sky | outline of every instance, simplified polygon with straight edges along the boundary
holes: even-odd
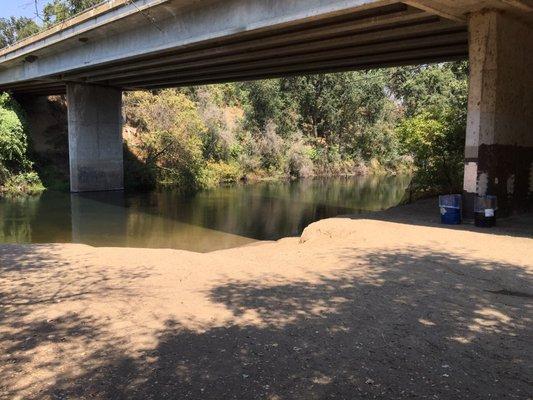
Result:
[[[0,17],[20,16],[24,16],[32,18],[35,17],[35,11],[34,0],[0,0]],[[38,0],[39,8],[41,9],[46,0]]]

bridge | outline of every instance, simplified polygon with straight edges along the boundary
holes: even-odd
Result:
[[[470,207],[475,194],[497,194],[503,212],[521,211],[531,206],[533,192],[533,0],[201,0],[111,0],[0,51],[0,90],[11,92],[19,98],[32,100],[42,95],[67,94],[71,191],[75,192],[123,189],[123,180],[121,96],[122,91],[184,86],[279,77],[292,75],[353,70],[470,59],[470,85],[465,162],[464,190]],[[25,101],[29,112],[36,112],[39,102]]]

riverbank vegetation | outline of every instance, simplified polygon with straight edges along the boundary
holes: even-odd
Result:
[[[0,194],[6,195],[23,194],[35,194],[41,192],[44,188],[37,173],[33,169],[33,163],[30,159],[28,151],[28,137],[22,111],[17,104],[6,94],[0,94]]]
[[[455,191],[460,189],[466,119],[467,77],[467,63],[454,63],[437,65],[318,75],[147,92],[127,93],[124,98],[127,126],[125,138],[127,148],[135,157],[127,157],[131,181],[150,186],[159,183],[195,189],[244,180],[279,179],[416,171],[413,183],[417,192]]]
[[[410,168],[409,157],[400,154],[395,127],[397,120],[395,106],[384,90],[384,72],[369,72],[314,76],[166,90],[155,92],[136,92],[125,94],[124,101],[128,128],[125,137],[128,149],[146,166],[152,181],[184,187],[201,188],[243,180],[285,179],[315,176],[350,175],[371,172],[395,172]],[[146,175],[133,179],[138,182],[147,182]]]
[[[468,67],[466,62],[306,76],[153,91],[124,93],[125,185],[130,188],[152,188],[158,185],[178,187],[184,190],[196,190],[241,181],[384,173],[416,172],[412,185],[417,192],[428,193],[459,190],[461,186],[466,113]],[[13,100],[4,94],[0,117],[4,144],[1,151],[3,190],[30,192],[39,187],[38,177],[33,170],[24,118]],[[31,20],[21,18],[1,19],[0,24],[0,45],[7,45],[99,2],[95,1],[55,0],[44,6],[40,26]],[[39,161],[36,168],[42,177],[50,175],[51,166]],[[65,134],[60,148],[67,150]]]

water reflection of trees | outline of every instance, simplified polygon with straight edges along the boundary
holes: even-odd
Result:
[[[38,196],[3,199],[0,202],[0,242],[10,242],[15,243],[34,242],[38,243],[51,242],[69,242],[71,237],[70,228],[70,204],[69,197],[61,193],[49,192],[45,192]]]
[[[3,242],[24,242],[32,238],[32,226],[31,222],[36,215],[39,203],[38,198],[30,197],[29,198],[17,199],[11,199],[8,201],[2,201],[0,204],[0,240]]]
[[[289,183],[275,182],[254,185],[222,188],[201,193],[178,206],[172,193],[153,193],[149,201],[152,206],[156,205],[158,212],[174,219],[194,225],[259,239],[274,239],[290,235],[297,235],[310,223],[316,220],[343,214],[357,213],[363,211],[375,211],[391,207],[399,203],[402,199],[410,179],[408,176],[394,177],[373,176],[342,179],[307,180]]]
[[[299,235],[308,224],[317,220],[338,215],[380,210],[394,206],[401,201],[410,180],[408,176],[391,177],[369,176],[365,177],[305,180],[293,182],[273,182],[251,185],[225,187],[199,193],[191,197],[184,197],[172,191],[165,191],[140,194],[127,194],[116,192],[71,195],[51,192],[43,194],[40,198],[30,198],[23,201],[5,200],[0,203],[1,223],[0,238],[1,242],[79,242],[99,246],[168,247],[181,248],[197,251],[204,251],[246,244],[251,239],[270,240],[293,235]]]

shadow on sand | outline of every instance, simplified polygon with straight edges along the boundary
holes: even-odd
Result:
[[[390,399],[417,398],[442,399],[529,399],[532,393],[533,325],[532,277],[522,267],[479,259],[466,261],[452,255],[409,248],[400,253],[372,252],[362,254],[353,248],[345,248],[339,256],[344,267],[331,276],[318,276],[314,283],[297,281],[275,284],[256,281],[221,281],[206,294],[209,301],[230,310],[235,319],[222,326],[208,326],[200,330],[189,329],[184,321],[169,318],[157,336],[157,345],[136,354],[129,352],[126,344],[108,328],[108,322],[72,313],[52,321],[31,317],[34,302],[55,302],[98,289],[98,295],[109,296],[113,288],[100,285],[106,276],[81,275],[83,290],[71,291],[67,286],[55,297],[40,295],[37,286],[28,298],[17,296],[5,282],[1,285],[2,329],[10,334],[0,335],[1,358],[4,368],[0,369],[0,394],[15,399],[19,390],[6,385],[13,373],[32,357],[35,347],[52,342],[65,351],[65,358],[72,351],[87,352],[76,365],[68,365],[68,359],[52,358],[47,366],[53,376],[53,384],[28,398],[49,399],[361,399],[367,398]],[[48,268],[39,257],[28,254],[11,254],[13,260],[20,256],[25,262],[9,272],[23,275],[28,269]],[[122,277],[130,280],[141,279],[146,275],[140,269]],[[239,323],[237,318],[246,314],[255,316],[255,322]],[[362,262],[371,265],[364,275],[357,274]],[[68,346],[74,339],[82,347],[77,350]],[[6,274],[8,267],[1,265],[0,274]],[[102,344],[91,350],[94,343]]]

